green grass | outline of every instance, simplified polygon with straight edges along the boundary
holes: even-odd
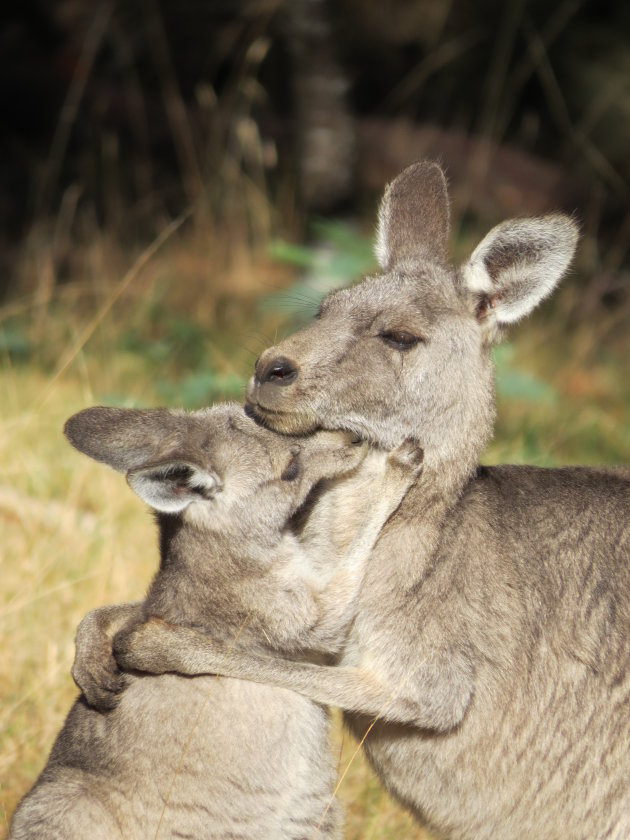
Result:
[[[630,462],[630,381],[627,374],[628,347],[625,335],[611,338],[603,345],[596,342],[594,332],[598,326],[584,325],[569,332],[554,318],[538,318],[534,315],[531,322],[517,328],[513,342],[497,348],[497,420],[495,437],[483,458],[486,463],[510,462],[554,466],[568,464],[606,464]],[[599,328],[603,327],[605,317],[602,313]]]

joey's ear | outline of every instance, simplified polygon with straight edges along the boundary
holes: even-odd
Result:
[[[127,479],[129,485],[139,497],[157,511],[165,513],[177,513],[182,511],[192,502],[212,499],[222,488],[221,481],[215,473],[190,462],[174,460],[141,467],[128,472]]]
[[[498,340],[504,328],[529,314],[537,304],[551,293],[568,267],[575,251],[578,237],[577,224],[567,216],[559,214],[536,218],[507,221],[493,228],[477,247],[462,271],[464,290],[469,294],[488,344]]]
[[[167,439],[176,439],[185,427],[185,416],[167,409],[150,409],[146,410],[103,407],[92,407],[73,415],[65,424],[64,433],[69,442],[79,451],[98,461],[105,463],[122,473],[155,459],[155,454],[162,442]]]
[[[387,186],[379,211],[375,253],[380,266],[385,271],[411,264],[421,259],[429,259],[441,262],[446,261],[450,211],[446,179],[442,170],[436,162],[422,161],[408,167]]]

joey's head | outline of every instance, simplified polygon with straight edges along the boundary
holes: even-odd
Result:
[[[247,389],[248,410],[269,428],[288,434],[307,433],[317,428],[349,430],[388,450],[408,438],[415,438],[425,450],[425,465],[460,464],[463,471],[471,469],[490,435],[494,413],[494,386],[490,350],[508,326],[525,316],[551,292],[570,263],[577,241],[576,224],[564,214],[510,221],[497,225],[479,244],[466,264],[458,268],[448,265],[449,202],[445,177],[437,163],[421,162],[406,169],[387,188],[380,208],[376,252],[383,273],[325,297],[315,322],[261,354]]]
[[[72,416],[66,423],[64,432],[71,444],[81,452],[126,474],[128,485],[158,513],[181,517],[182,521],[200,528],[217,524],[235,508],[250,500],[255,509],[258,490],[271,482],[280,481],[290,489],[297,507],[315,483],[324,478],[331,478],[351,472],[365,457],[367,447],[349,432],[323,432],[307,437],[282,436],[262,427],[246,416],[242,407],[234,404],[222,404],[211,408],[189,413],[167,409],[131,409],[92,407]]]

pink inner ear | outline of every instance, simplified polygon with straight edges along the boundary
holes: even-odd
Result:
[[[489,309],[489,300],[484,297],[479,302],[476,307],[475,312],[477,319],[481,320],[486,317]]]
[[[490,311],[494,309],[500,300],[500,294],[498,293],[490,297],[483,297],[477,306],[476,311],[476,315],[479,320],[481,320],[486,317]]]

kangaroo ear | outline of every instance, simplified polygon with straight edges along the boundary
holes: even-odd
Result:
[[[64,433],[69,442],[79,451],[98,461],[106,464],[120,472],[124,472],[153,460],[160,445],[167,438],[181,436],[185,417],[167,409],[150,409],[146,410],[103,407],[92,407],[73,415],[64,425]]]
[[[546,297],[551,293],[568,267],[575,251],[578,237],[578,227],[571,218],[560,214],[528,219],[507,221],[493,228],[476,248],[467,264],[462,268],[463,287],[471,297],[471,301],[488,343],[498,341],[504,328],[526,316]]]
[[[155,510],[165,513],[177,513],[182,511],[193,502],[212,499],[222,488],[219,477],[213,472],[186,461],[173,460],[145,466],[129,471],[127,475],[128,484],[135,493]]]
[[[380,266],[385,271],[407,264],[417,263],[421,259],[429,259],[442,262],[446,260],[449,229],[450,206],[445,175],[437,163],[430,161],[422,161],[408,167],[388,185],[380,206],[375,251]]]

